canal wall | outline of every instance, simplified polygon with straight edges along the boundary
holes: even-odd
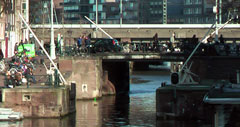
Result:
[[[3,104],[2,107],[7,108],[11,108],[16,112],[22,112],[24,117],[34,117],[39,118],[60,117],[68,114],[75,111],[75,89],[74,85],[70,85],[73,87],[67,86],[57,87],[41,86],[26,88],[27,87],[19,88],[3,88],[2,91],[2,100]]]

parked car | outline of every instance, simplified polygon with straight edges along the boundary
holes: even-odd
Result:
[[[94,43],[92,48],[93,48],[95,52],[120,52],[122,48],[121,47],[116,39],[99,39],[94,42],[96,43]]]

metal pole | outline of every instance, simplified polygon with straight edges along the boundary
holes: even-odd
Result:
[[[86,16],[84,17],[93,24],[105,34],[111,39],[113,39],[113,37],[112,37],[101,28],[99,26]]]
[[[122,0],[120,0],[120,25],[122,25],[122,20],[123,16],[122,12],[123,10],[122,9],[123,5],[122,4]]]
[[[27,23],[24,19],[20,13],[19,14],[19,15],[22,20],[27,27],[29,31],[33,34],[33,36],[36,40],[40,46],[43,50],[45,54],[46,54],[50,61],[58,72],[64,84],[68,84],[67,83],[63,76],[59,70],[56,65],[51,58],[48,53],[45,49],[44,47],[36,36],[35,34]]]
[[[29,22],[29,0],[26,0],[26,21]],[[26,38],[28,43],[29,41],[29,30],[27,29],[26,31],[26,35],[24,40],[24,42]]]
[[[216,0],[216,14],[215,21],[216,19],[215,24],[215,32],[216,30],[215,39],[216,43],[218,40],[218,15],[219,11],[218,4],[218,0]]]
[[[51,41],[50,45],[51,47],[50,51],[50,55],[52,59],[56,59],[55,50],[54,36],[53,22],[53,0],[51,0]]]
[[[222,24],[222,0],[219,0],[219,24]]]
[[[95,21],[96,19],[96,24],[98,24],[98,0],[96,0],[96,18]]]

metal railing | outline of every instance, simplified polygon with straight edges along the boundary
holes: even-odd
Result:
[[[94,47],[94,44],[91,44],[91,46],[85,46],[79,49],[76,45],[68,46],[63,47],[63,51],[61,53],[58,48],[56,51],[58,56],[70,56],[91,55],[96,55],[100,53],[111,54],[113,53],[118,54],[116,53],[122,54],[141,53],[145,53],[147,54],[152,53],[156,53],[163,54],[170,53],[188,55],[193,51],[197,44],[193,43],[192,43],[189,38],[189,41],[180,41],[173,43],[168,42],[170,41],[164,41],[156,43],[152,42],[140,42],[124,43],[120,43],[117,47],[121,50],[115,50],[116,47],[112,46],[110,48],[106,46],[107,47]],[[202,43],[199,48],[196,52],[196,55],[206,56],[239,56],[240,54],[240,44],[235,42],[231,43],[223,43],[215,42],[217,43],[210,42],[206,44]]]

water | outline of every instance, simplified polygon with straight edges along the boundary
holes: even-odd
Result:
[[[157,88],[160,87],[161,82],[165,82],[170,83],[169,71],[167,71],[164,69],[160,69],[160,70],[140,72],[135,72],[131,77],[130,93],[129,96],[106,96],[96,101],[93,100],[79,101],[76,102],[76,113],[67,116],[60,119],[25,119],[20,122],[0,122],[0,127],[215,127],[211,124],[196,120],[194,121],[186,121],[164,120],[156,120],[156,112],[155,93]],[[219,126],[224,126],[225,122],[221,119],[225,119],[222,110],[218,119],[222,121],[220,121]]]

